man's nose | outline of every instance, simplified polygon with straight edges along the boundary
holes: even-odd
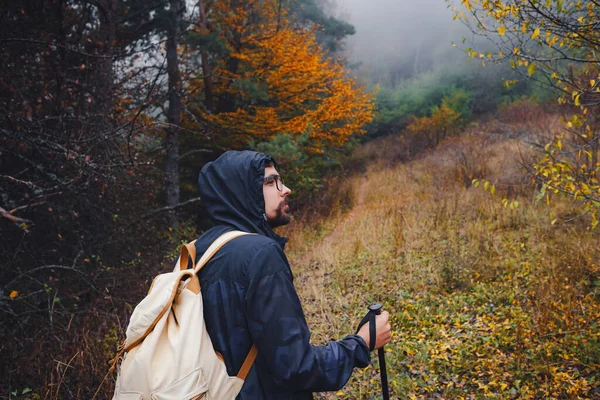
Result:
[[[281,191],[282,195],[282,196],[286,196],[290,195],[292,191],[291,190],[291,189],[284,184],[283,186],[283,190]]]

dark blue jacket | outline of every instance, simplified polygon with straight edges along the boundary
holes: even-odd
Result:
[[[293,275],[284,251],[286,239],[275,234],[268,224],[264,213],[263,180],[266,161],[273,161],[270,156],[250,151],[229,151],[216,160],[204,166],[199,177],[199,190],[206,209],[217,225],[204,233],[196,243],[197,261],[215,239],[227,231],[239,230],[258,234],[239,237],[224,245],[199,273],[204,305],[204,316],[208,331],[216,351],[223,354],[229,375],[237,374],[253,343],[258,347],[258,356],[237,399],[249,400],[272,399],[312,399],[312,392],[338,390],[346,384],[354,367],[366,367],[370,361],[369,350],[363,339],[356,335],[349,335],[338,341],[331,342],[325,346],[312,346],[303,310],[293,283]]]

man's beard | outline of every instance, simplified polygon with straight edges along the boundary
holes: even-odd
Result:
[[[273,218],[268,220],[269,225],[273,228],[286,225],[291,221],[291,215],[286,213],[284,210],[288,205],[287,202],[281,202],[276,211],[276,216]]]

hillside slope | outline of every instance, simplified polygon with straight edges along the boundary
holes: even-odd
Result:
[[[291,238],[288,253],[315,344],[322,344],[352,332],[369,304],[379,300],[392,315],[393,340],[386,350],[392,398],[600,398],[600,328],[600,230],[591,231],[585,215],[572,214],[572,204],[555,199],[549,204],[535,200],[536,194],[518,160],[529,151],[505,135],[476,133],[448,139],[431,151],[408,163],[389,163],[393,149],[399,143],[397,138],[384,139],[357,150],[356,158],[371,159],[364,173],[348,178],[339,189],[350,208],[343,212],[333,208],[329,217],[314,222],[296,221],[282,233]],[[368,399],[381,397],[375,353],[372,366],[355,372],[348,385],[337,393],[321,394],[320,398]],[[496,194],[471,186],[472,178],[484,178],[496,184]],[[517,207],[503,207],[502,198],[519,202]]]

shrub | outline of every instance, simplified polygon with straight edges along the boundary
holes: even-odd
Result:
[[[460,119],[460,114],[455,111],[447,105],[443,104],[439,107],[434,107],[432,115],[428,117],[414,118],[407,129],[409,133],[421,139],[415,141],[415,146],[419,148],[435,146],[443,139],[453,133],[459,125]]]

